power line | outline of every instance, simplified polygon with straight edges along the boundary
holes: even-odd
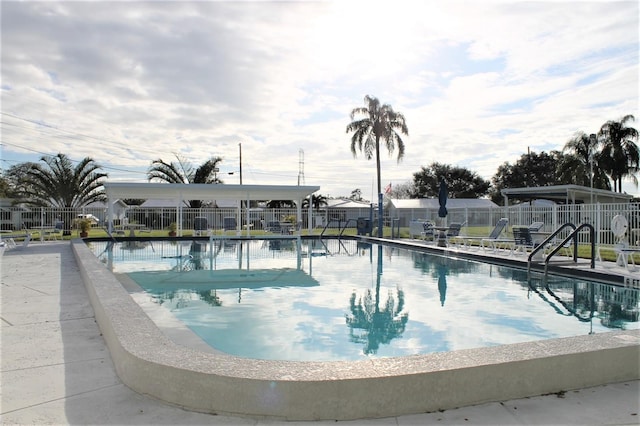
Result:
[[[32,149],[19,145],[2,141],[0,145],[5,146],[3,145],[8,145],[20,148],[29,151],[40,154],[44,156],[55,157],[56,154],[53,154],[39,151]],[[145,174],[146,176],[146,171],[144,172],[133,170],[118,168],[119,167],[105,166],[100,164],[100,167],[104,169],[123,172],[137,174]],[[81,161],[79,160],[75,160],[69,157],[68,157],[71,162],[78,163]],[[7,160],[3,159],[3,161],[7,162],[11,161],[19,164],[20,162],[16,160]]]

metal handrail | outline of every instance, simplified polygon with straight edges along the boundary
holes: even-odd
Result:
[[[345,223],[344,227],[340,230],[339,237],[342,237],[343,235],[343,233],[347,226],[350,222],[355,222],[357,225],[357,219],[348,219]]]
[[[566,228],[572,228],[572,231],[545,257],[545,274],[546,276],[548,266],[550,259],[562,249],[569,241],[573,240],[573,261],[577,264],[578,256],[578,243],[577,234],[586,228],[589,230],[590,241],[591,245],[591,258],[590,265],[591,269],[595,269],[595,228],[590,224],[586,223],[582,224],[577,227],[571,223],[565,223],[544,240],[538,247],[534,248],[528,257],[528,272],[530,272],[531,265],[533,256],[539,251],[544,249],[545,246]]]
[[[339,233],[339,237],[343,236],[344,229],[345,230],[349,223],[354,222],[357,224],[357,219],[356,219],[351,218],[346,220],[345,225],[341,228]],[[326,230],[330,224],[334,222],[338,222],[339,226],[342,222],[341,220],[330,219],[327,223],[320,234],[320,237],[323,237]]]
[[[550,258],[558,252],[567,242],[573,238],[574,242],[574,247],[573,252],[574,262],[578,263],[577,262],[578,255],[577,234],[585,228],[589,230],[589,234],[591,246],[591,253],[590,268],[595,270],[595,257],[596,253],[595,246],[595,228],[591,224],[585,223],[580,225],[572,232],[555,248],[551,252],[545,259],[545,275],[547,269]]]
[[[565,223],[553,232],[540,244],[532,250],[528,257],[528,272],[530,272],[531,265],[533,257],[540,251],[544,249],[547,244],[552,240],[561,232],[567,228],[572,228],[571,236],[577,227],[572,223]],[[577,261],[577,249],[574,252],[574,261]],[[577,240],[573,243],[575,243],[577,248]],[[562,245],[557,246],[562,248]]]

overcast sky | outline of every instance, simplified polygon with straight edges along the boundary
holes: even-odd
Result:
[[[489,180],[503,162],[515,163],[524,152],[560,150],[576,131],[597,132],[602,124],[631,113],[638,119],[633,126],[640,130],[639,93],[639,2],[513,1],[337,1],[313,2],[230,1],[224,2],[63,2],[1,1],[2,79],[2,168],[62,152],[77,161],[89,155],[105,168],[111,181],[146,181],[146,170],[153,159],[175,160],[175,152],[198,166],[212,156],[222,156],[221,174],[225,183],[239,183],[240,150],[242,154],[242,179],[245,184],[319,185],[321,195],[347,196],[358,187],[367,199],[375,200],[375,162],[350,153],[350,136],[345,132],[352,108],[364,106],[364,95],[373,95],[405,115],[409,130],[403,162],[382,151],[382,185],[408,182],[421,167],[436,162],[465,167]],[[640,193],[628,180],[624,190],[635,195]]]

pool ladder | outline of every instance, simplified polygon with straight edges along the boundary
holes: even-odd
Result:
[[[562,249],[565,248],[571,241],[573,248],[573,260],[576,264],[578,260],[578,233],[586,229],[589,231],[589,235],[591,251],[590,269],[595,269],[595,258],[596,254],[595,245],[595,228],[590,224],[586,223],[582,224],[577,227],[571,223],[565,223],[553,232],[539,245],[532,250],[528,257],[528,274],[530,274],[532,259],[539,251],[544,250],[546,246],[558,236],[558,234],[570,227],[573,230],[544,258],[545,266],[544,271],[546,276],[550,259]]]

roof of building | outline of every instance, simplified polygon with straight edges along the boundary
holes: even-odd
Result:
[[[438,198],[421,198],[419,199],[391,199],[390,204],[397,209],[437,209],[440,207]],[[447,199],[447,208],[451,209],[464,208],[490,208],[497,207],[499,206],[489,199],[453,198]]]
[[[505,205],[510,200],[528,201],[536,199],[544,199],[553,201],[564,204],[570,204],[591,203],[591,199],[595,203],[620,203],[629,202],[634,196],[623,193],[617,193],[609,190],[595,189],[578,185],[557,185],[553,186],[510,188],[503,189],[501,192],[505,199]]]
[[[107,195],[110,199],[123,198],[130,198],[186,200],[294,200],[300,200],[319,190],[320,186],[255,185],[207,184],[179,184],[157,183],[113,182],[106,182],[104,185]]]
[[[338,199],[326,199],[327,203],[326,208],[358,208],[360,209],[365,208],[369,208],[372,204],[368,202],[359,201],[355,201],[350,199],[336,198]]]

